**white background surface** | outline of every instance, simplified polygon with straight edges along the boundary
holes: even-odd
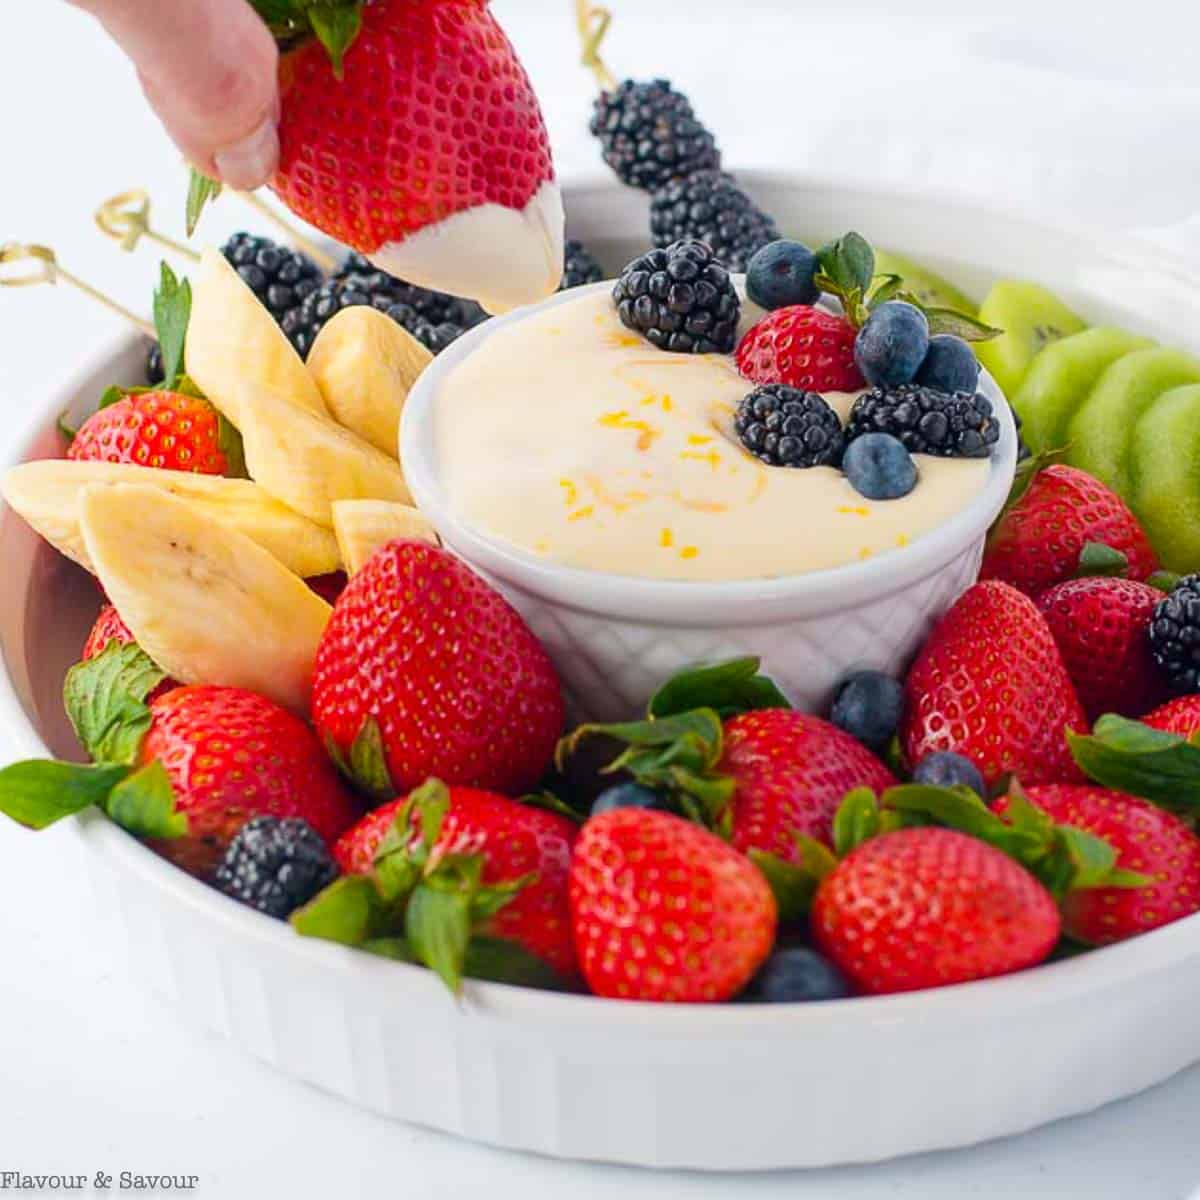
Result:
[[[381,1120],[270,1073],[223,1043],[186,1027],[129,981],[112,931],[96,927],[70,830],[28,835],[4,824],[0,834],[0,1171],[108,1173],[130,1170],[200,1175],[199,1196],[442,1196],[699,1197],[1052,1198],[1175,1200],[1200,1189],[1200,1068],[1132,1101],[1008,1142],[869,1168],[755,1177],[705,1177],[557,1163],[482,1148]],[[820,173],[935,187],[1118,227],[1148,229],[1188,255],[1200,248],[1200,91],[1194,69],[1200,17],[1164,0],[1129,6],[1017,1],[988,14],[934,0],[823,6],[814,0],[612,0],[618,18],[609,55],[617,74],[669,74],[688,91],[724,146],[727,162],[803,166]],[[90,228],[89,212],[106,195],[140,183],[151,188],[162,229],[179,233],[183,181],[177,158],[144,108],[131,72],[82,16],[55,0],[35,0],[9,25],[0,80],[0,238],[50,242],[68,266],[144,313],[156,261],[149,249],[127,258]],[[114,319],[64,290],[0,291],[0,444],[13,435],[50,379],[117,329]],[[575,60],[567,0],[495,0],[544,98],[563,173],[595,167],[595,147],[582,131],[591,89]],[[211,212],[204,232],[214,239],[247,222],[234,201]]]

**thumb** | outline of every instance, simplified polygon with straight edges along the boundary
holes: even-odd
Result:
[[[94,14],[135,64],[145,93],[173,140],[193,165],[238,190],[250,190],[266,183],[276,168],[279,148],[276,126],[278,117],[277,50],[273,37],[246,0],[92,0],[72,0],[78,6]]]

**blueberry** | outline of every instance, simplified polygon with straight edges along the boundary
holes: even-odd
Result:
[[[830,712],[830,719],[832,723],[873,750],[878,751],[884,750],[895,734],[900,722],[903,706],[903,687],[897,680],[881,672],[865,670],[850,675],[840,685]]]
[[[882,433],[866,433],[855,439],[844,451],[842,467],[848,481],[860,495],[873,500],[887,500],[899,498],[911,492],[917,483],[918,473],[910,453],[896,437]]]
[[[873,311],[857,334],[853,358],[864,378],[874,387],[891,387],[912,381],[926,356],[930,342],[928,321],[923,313],[914,306],[902,301],[887,301]]]
[[[930,338],[928,351],[915,377],[916,383],[948,393],[974,393],[978,385],[980,366],[973,350],[965,340],[951,334],[939,334]]]
[[[819,298],[820,292],[814,281],[817,263],[815,254],[800,242],[781,239],[770,243],[758,250],[751,258],[747,266],[746,287],[749,298],[763,309],[772,310],[795,305],[814,305]]]
[[[629,782],[610,787],[600,794],[593,803],[591,810],[592,816],[624,808],[665,809],[664,797],[653,790],[637,783]]]
[[[768,1003],[791,1003],[828,1001],[848,997],[851,991],[848,981],[839,969],[815,951],[806,947],[790,947],[776,950],[767,960],[748,988],[747,998]]]
[[[917,765],[913,773],[913,782],[920,784],[943,787],[964,786],[976,792],[982,798],[986,798],[985,782],[980,772],[970,760],[954,752],[938,751],[926,755]]]

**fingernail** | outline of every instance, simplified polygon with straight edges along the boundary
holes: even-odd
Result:
[[[279,152],[278,134],[275,122],[272,118],[266,118],[255,131],[239,142],[216,153],[214,159],[217,170],[223,182],[235,190],[252,190],[267,182],[276,168]]]

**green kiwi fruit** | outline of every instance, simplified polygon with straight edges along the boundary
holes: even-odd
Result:
[[[1192,384],[1167,390],[1158,396],[1134,426],[1129,451],[1129,472],[1132,484],[1129,501],[1166,569],[1183,575],[1200,570],[1200,385]]]
[[[1002,279],[994,285],[980,307],[979,318],[986,324],[1003,331],[999,336],[976,345],[977,356],[1007,396],[1015,396],[1033,359],[1048,345],[1087,329],[1086,323],[1050,292],[1035,283]]]

